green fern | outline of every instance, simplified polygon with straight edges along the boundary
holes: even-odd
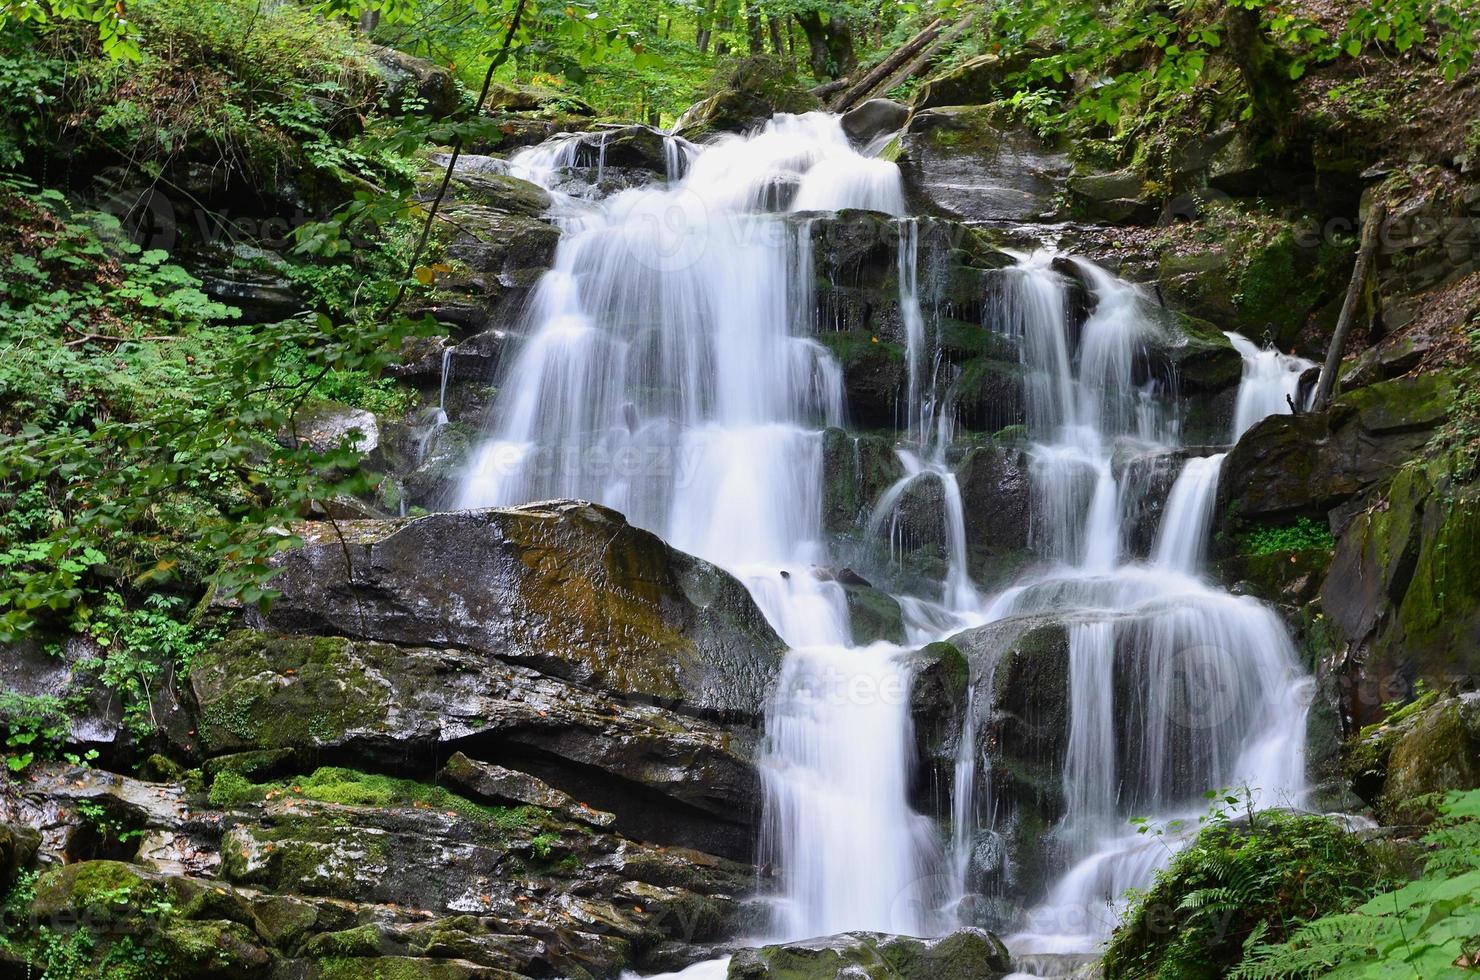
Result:
[[[1236,980],[1283,980],[1290,977],[1323,977],[1338,980],[1377,980],[1381,978],[1476,978],[1480,959],[1480,790],[1448,795],[1440,824],[1424,839],[1432,850],[1421,878],[1375,896],[1351,912],[1325,916],[1297,928],[1285,943],[1267,943],[1251,935],[1245,960],[1230,974]]]

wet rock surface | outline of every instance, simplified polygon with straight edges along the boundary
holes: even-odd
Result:
[[[1059,210],[1055,200],[1068,169],[1068,159],[1027,130],[1003,126],[987,106],[949,106],[914,112],[900,143],[899,163],[908,198],[916,211],[968,222],[1033,221],[1049,219]]]
[[[962,980],[999,980],[1012,971],[1007,951],[999,939],[984,930],[964,929],[934,940],[858,932],[788,944],[739,951],[731,961],[727,980],[840,980],[845,977],[860,980],[918,980],[941,976]]]
[[[336,529],[306,529],[306,545],[273,559],[281,570],[276,586],[283,594],[266,613],[250,612],[249,621],[266,629],[345,636],[396,643],[457,646],[631,698],[710,716],[757,720],[779,665],[783,646],[739,581],[716,567],[675,550],[610,510],[569,500],[510,509],[454,512],[401,521],[344,523]]]

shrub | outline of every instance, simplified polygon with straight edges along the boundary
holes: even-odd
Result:
[[[1247,941],[1281,941],[1303,922],[1355,905],[1383,883],[1379,862],[1361,840],[1323,816],[1278,811],[1253,812],[1239,823],[1218,815],[1164,869],[1112,937],[1104,955],[1104,975],[1111,980],[1134,978],[1185,980],[1220,977],[1241,958]]]

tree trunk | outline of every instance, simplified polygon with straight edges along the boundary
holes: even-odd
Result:
[[[929,68],[951,42],[970,27],[975,17],[974,12],[965,16],[951,28],[936,36],[932,42],[911,61],[896,71],[890,76],[857,96],[858,100],[882,96],[912,78]]]
[[[849,108],[862,96],[932,41],[944,27],[944,20],[935,19],[914,37],[888,56],[841,95],[833,104],[834,111],[843,111]]]
[[[857,59],[853,49],[852,35],[845,20],[836,17],[825,22],[816,10],[793,14],[807,38],[812,72],[819,79],[831,79],[845,76],[857,66]]]
[[[745,12],[749,53],[755,55],[764,54],[764,38],[762,18],[757,7],[752,3],[747,5]]]
[[[696,46],[700,54],[707,54],[709,49],[716,0],[707,0],[697,19]]]
[[[1328,407],[1334,392],[1347,338],[1353,323],[1364,291],[1364,287],[1380,238],[1380,230],[1386,219],[1386,204],[1380,200],[1373,203],[1366,217],[1351,279],[1320,376],[1313,407],[1318,411]]]
[[[768,28],[773,50],[778,59],[785,59],[787,53],[785,47],[782,31],[782,19],[771,15],[768,19]]]
[[[1285,121],[1295,117],[1293,88],[1288,61],[1276,45],[1271,44],[1261,26],[1261,11],[1237,7],[1230,10],[1227,16],[1227,48],[1249,90],[1251,117],[1255,127],[1267,133],[1278,133]]]

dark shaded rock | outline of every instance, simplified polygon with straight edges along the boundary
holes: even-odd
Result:
[[[212,272],[200,274],[201,291],[214,300],[240,309],[245,322],[269,323],[287,319],[297,315],[309,308],[309,303],[289,279],[266,272],[237,269],[225,269],[217,267]]]
[[[711,852],[747,856],[754,843],[753,811],[760,789],[749,755],[756,733],[726,728],[651,706],[629,703],[475,653],[454,649],[431,650],[329,637],[285,637],[242,630],[200,657],[190,677],[201,710],[200,737],[208,755],[292,748],[300,758],[331,756],[395,768],[443,749],[461,749],[475,757],[513,766],[588,804],[618,813],[618,828],[641,838],[703,847]]]
[[[910,695],[911,718],[916,741],[919,769],[917,781],[925,791],[952,784],[959,742],[963,730],[964,712],[976,708],[967,702],[970,683],[970,668],[961,651],[949,642],[935,642],[911,654],[906,661],[913,673]]]
[[[683,138],[699,142],[719,133],[743,133],[758,128],[775,113],[801,113],[821,108],[820,100],[795,82],[780,62],[765,56],[753,56],[738,63],[723,80],[718,91],[687,109],[676,122],[672,132]]]
[[[29,866],[36,855],[41,843],[39,832],[29,827],[12,824],[0,823],[0,892],[7,891],[19,872]]]
[[[989,108],[958,106],[914,112],[901,140],[898,161],[905,184],[906,194],[914,210],[969,222],[994,221],[1034,221],[1051,217],[1058,209],[1055,198],[1069,167],[1065,156],[1051,148],[1026,129],[1003,129]]]
[[[890,643],[901,644],[905,642],[905,632],[902,611],[898,602],[893,596],[867,585],[848,582],[843,584],[854,644],[863,645],[882,640]]]
[[[467,266],[489,293],[496,286],[529,285],[525,280],[532,274],[542,273],[550,265],[559,236],[558,230],[550,225],[518,213],[484,205],[467,204],[450,207],[448,215],[457,230],[444,251],[448,257]]]
[[[1356,512],[1340,533],[1320,601],[1351,659],[1359,665],[1346,698],[1347,709],[1357,723],[1379,720],[1383,704],[1410,698],[1420,680],[1432,690],[1471,689],[1480,684],[1480,555],[1480,493],[1452,478],[1446,458],[1414,462],[1402,468],[1369,505]]]
[[[928,940],[874,933],[854,932],[795,943],[738,950],[730,964],[727,980],[914,980],[949,977],[953,980],[1000,980],[1011,971],[1009,956],[1001,941],[985,930],[963,929],[939,939]]]
[[[994,100],[1003,94],[1003,85],[1007,75],[1023,71],[1031,61],[1046,54],[1044,50],[1027,43],[1004,52],[984,54],[969,59],[926,81],[919,89],[911,105],[916,112],[939,107],[980,105]]]
[[[966,657],[972,680],[990,701],[991,711],[987,725],[980,730],[984,745],[991,745],[993,791],[1008,806],[1029,809],[1042,820],[1052,822],[1061,812],[1063,791],[1060,776],[1069,731],[1069,643],[1067,625],[1046,617],[1019,617],[980,627],[952,636],[949,641]]]
[[[304,545],[272,559],[282,571],[273,584],[282,594],[266,613],[251,612],[250,619],[266,628],[400,642],[458,645],[631,697],[703,714],[758,719],[784,647],[739,581],[713,565],[667,547],[657,536],[632,526],[613,510],[577,502],[554,502],[504,510],[463,511],[400,521],[346,523],[335,532],[308,529]]]
[[[600,827],[607,827],[616,819],[612,814],[593,809],[528,774],[472,759],[460,752],[455,752],[439,772],[439,781],[455,786],[472,799],[507,806],[532,805],[556,812],[564,819]]]
[[[552,201],[548,193],[536,184],[507,174],[481,172],[459,167],[451,182],[455,196],[470,203],[488,208],[498,213],[539,217],[550,209]],[[427,194],[432,195],[441,178],[441,171],[432,174],[435,179],[426,189]]]
[[[1083,172],[1081,167],[1070,179],[1067,184],[1076,213],[1091,220],[1115,224],[1152,224],[1159,218],[1161,209],[1159,201],[1146,192],[1146,185],[1140,173],[1134,167],[1108,172]]]
[[[1189,454],[1182,451],[1159,451],[1147,453],[1139,453],[1122,460],[1116,460],[1115,475],[1120,491],[1122,525],[1125,529],[1125,546],[1129,557],[1145,559],[1151,555],[1157,532],[1160,528],[1167,498]]]
[[[903,474],[903,467],[895,451],[893,438],[882,434],[852,435],[839,428],[830,428],[824,431],[823,459],[823,527],[831,534],[846,534],[860,530],[865,522],[872,503]]]
[[[845,396],[851,420],[860,428],[892,429],[906,395],[907,369],[904,350],[897,344],[883,340],[867,331],[831,331],[822,333],[818,339],[830,350],[842,369]]]
[[[1026,408],[1024,398],[1024,374],[1021,363],[984,356],[966,360],[952,386],[957,399],[956,405],[961,423],[970,429],[982,432],[991,432],[1026,423]]]
[[[992,445],[972,448],[957,466],[955,471],[962,498],[965,531],[973,578],[986,589],[1004,584],[1020,570],[1028,555],[1028,531],[1030,523],[1030,491],[1025,453],[1016,448]]]
[[[436,119],[452,114],[458,107],[460,96],[459,88],[450,70],[434,63],[387,47],[372,44],[370,51],[385,82],[383,97],[392,112],[424,114]]]
[[[1284,521],[1299,516],[1324,517],[1329,510],[1388,479],[1429,441],[1432,431],[1448,414],[1452,390],[1451,380],[1441,372],[1397,379],[1343,394],[1326,413],[1270,416],[1245,433],[1226,459],[1220,478],[1217,512],[1223,531],[1233,531],[1241,522]]]
[[[879,98],[866,101],[843,114],[840,121],[844,131],[855,145],[862,147],[876,139],[900,129],[908,119],[910,109],[891,100]]]

